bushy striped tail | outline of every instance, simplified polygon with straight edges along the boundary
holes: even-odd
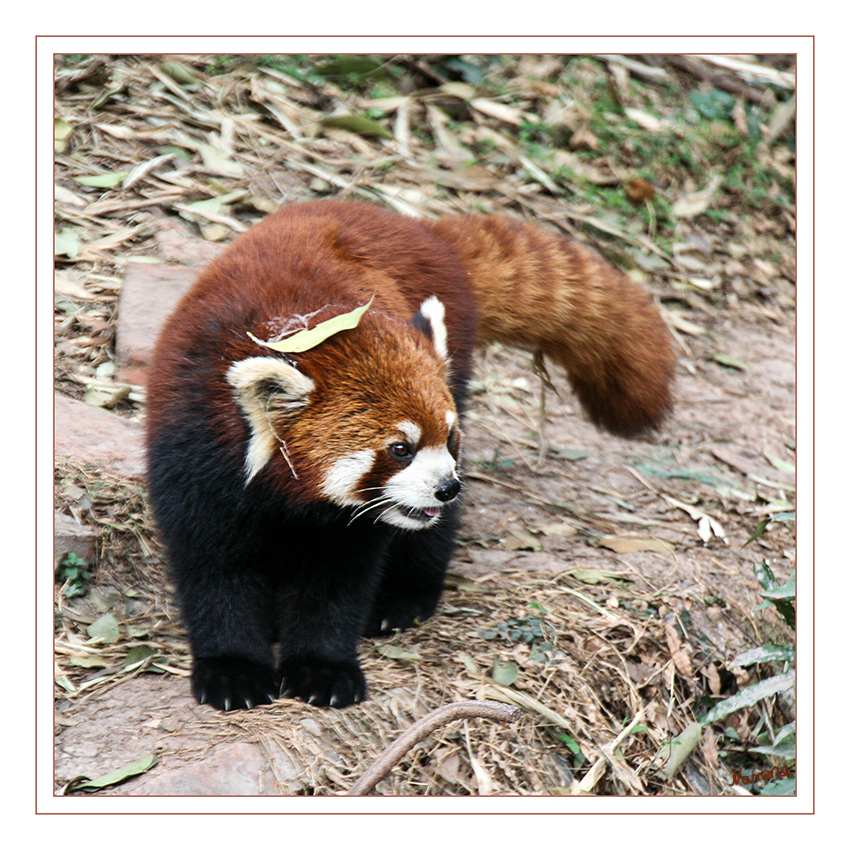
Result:
[[[675,361],[670,334],[648,293],[590,249],[540,228],[500,216],[444,216],[431,224],[456,250],[468,272],[481,315],[479,343],[498,342],[539,352],[565,368],[570,384],[593,423],[619,436],[637,436],[657,428],[672,408],[672,383]]]

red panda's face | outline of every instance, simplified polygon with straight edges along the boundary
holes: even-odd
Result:
[[[458,466],[460,447],[460,434],[454,407],[439,407],[428,420],[430,435],[426,438],[426,429],[412,419],[400,420],[372,447],[364,447],[343,455],[332,462],[326,470],[321,486],[322,493],[337,505],[357,507],[354,516],[367,515],[397,527],[414,530],[426,527],[437,522],[444,507],[457,496],[461,488]],[[439,423],[439,410],[444,412]]]
[[[234,363],[226,374],[251,431],[245,454],[245,473],[247,482],[268,465],[275,465],[275,480],[298,483],[302,493],[308,485],[311,496],[341,507],[354,508],[353,519],[361,516],[412,531],[436,524],[445,508],[460,492],[459,468],[460,436],[458,417],[447,383],[447,345],[442,303],[431,297],[408,326],[377,315],[319,345],[295,365],[277,356],[251,357]]]

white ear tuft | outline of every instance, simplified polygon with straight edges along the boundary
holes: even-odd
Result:
[[[313,381],[281,358],[273,357],[252,357],[234,363],[227,372],[227,380],[234,387],[236,398],[251,428],[251,436],[245,459],[246,484],[267,464],[282,438],[279,433],[285,426],[287,420],[305,406],[314,387]]]
[[[419,312],[429,323],[431,327],[433,341],[436,351],[444,360],[448,360],[448,352],[447,331],[445,323],[445,308],[442,302],[435,296],[431,296],[422,303]]]

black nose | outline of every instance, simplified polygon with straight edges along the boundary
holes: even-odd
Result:
[[[455,478],[450,478],[443,481],[435,492],[435,497],[442,502],[448,502],[452,500],[457,496],[461,489],[461,483]]]

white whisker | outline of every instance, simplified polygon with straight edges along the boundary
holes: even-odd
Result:
[[[391,504],[390,507],[383,511],[374,521],[375,524],[383,518],[384,516],[397,507],[395,504]]]
[[[349,525],[357,519],[372,510],[380,508],[386,505],[394,505],[393,500],[385,496],[381,495],[370,500],[363,505],[357,508],[353,514],[349,522]]]

